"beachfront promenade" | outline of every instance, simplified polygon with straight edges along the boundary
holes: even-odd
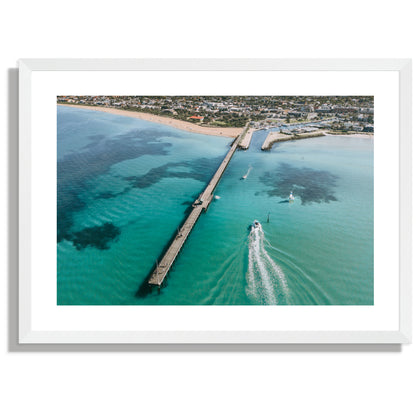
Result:
[[[213,193],[235,152],[244,133],[243,133],[236,138],[229,151],[209,183],[205,189],[200,195],[197,200],[193,203],[191,212],[182,226],[178,231],[172,242],[161,259],[157,264],[148,281],[149,285],[161,287],[170,269],[203,210],[206,211],[213,198]]]

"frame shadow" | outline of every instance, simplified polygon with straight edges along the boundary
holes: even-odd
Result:
[[[19,270],[18,238],[19,226],[18,222],[19,212],[19,202],[18,193],[19,175],[18,112],[19,73],[17,68],[9,68],[7,73],[8,83],[8,353],[15,353],[36,352],[40,353],[57,352],[89,352],[93,353],[102,352],[125,352],[196,353],[207,352],[220,353],[224,352],[237,353],[255,352],[270,353],[283,353],[287,352],[298,353],[310,352],[315,353],[341,353],[345,352],[356,353],[369,352],[367,353],[401,352],[403,347],[399,344],[19,344],[18,333],[19,314],[18,310],[19,300],[18,296],[19,290],[18,282]]]

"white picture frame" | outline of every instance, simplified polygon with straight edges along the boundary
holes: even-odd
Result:
[[[19,344],[76,344],[80,343],[143,344],[157,343],[168,344],[268,344],[281,343],[300,344],[333,343],[398,344],[411,342],[411,60],[407,59],[221,59],[177,59],[173,60],[157,59],[127,59],[123,60],[103,59],[82,60],[74,59],[24,59],[19,62]],[[232,71],[271,72],[322,71],[329,72],[340,71],[344,73],[357,71],[394,72],[398,75],[399,118],[398,145],[399,161],[398,165],[399,219],[399,247],[399,268],[394,282],[398,292],[397,313],[398,319],[397,328],[329,330],[297,330],[279,329],[278,322],[273,330],[244,330],[244,325],[240,325],[238,330],[207,329],[179,330],[174,328],[161,330],[114,328],[107,330],[101,326],[82,330],[55,327],[47,328],[34,324],[33,317],[34,294],[37,288],[34,284],[32,251],[34,242],[32,231],[33,221],[32,201],[38,196],[33,194],[33,175],[34,157],[32,137],[33,109],[34,74],[42,72],[52,73],[56,71],[68,72],[93,71],[124,72],[198,71],[205,72]],[[329,314],[331,306],[325,306]]]

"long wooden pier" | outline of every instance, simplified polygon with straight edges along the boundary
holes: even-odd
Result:
[[[203,210],[206,211],[213,198],[213,193],[222,176],[237,148],[242,137],[240,134],[236,139],[218,169],[205,189],[200,195],[197,200],[193,203],[191,212],[182,226],[178,231],[174,239],[166,251],[163,257],[157,265],[148,280],[148,284],[151,285],[160,287],[163,283],[168,273],[180,251]]]

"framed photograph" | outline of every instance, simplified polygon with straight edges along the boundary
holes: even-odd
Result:
[[[190,60],[27,60],[19,62],[19,343],[196,343],[410,343],[411,335],[411,61],[395,59],[369,60]]]

